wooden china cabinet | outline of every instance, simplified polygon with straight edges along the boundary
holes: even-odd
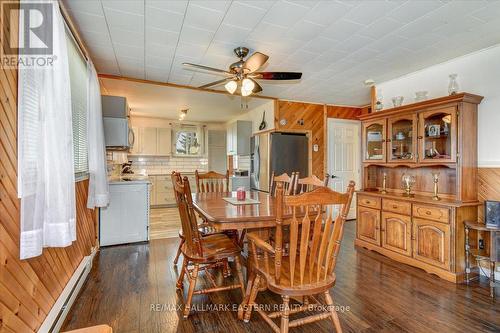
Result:
[[[477,219],[477,130],[477,109],[483,97],[466,93],[419,102],[361,116],[363,148],[363,168],[364,174],[362,187],[357,196],[357,222],[356,245],[378,252],[400,262],[421,268],[442,278],[457,283],[464,280],[465,261],[464,238],[464,221]],[[401,180],[403,175],[412,175],[416,180],[410,196],[406,196]],[[432,176],[438,172],[439,201],[433,199],[434,182]],[[384,174],[386,178],[386,193],[382,193]]]

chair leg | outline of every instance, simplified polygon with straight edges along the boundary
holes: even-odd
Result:
[[[284,308],[283,306],[283,313],[281,317],[280,333],[288,333],[289,329],[289,316],[290,312],[289,301],[289,296],[282,296]]]
[[[189,288],[187,298],[185,305],[183,316],[186,319],[189,315],[191,304],[192,299],[198,275],[199,268],[199,264],[197,262],[194,266],[192,274],[189,279]]]
[[[177,252],[176,256],[174,260],[174,265],[177,265],[178,261],[179,258],[181,253],[181,249],[185,241],[185,239],[181,238],[179,246]]]
[[[231,276],[231,272],[228,260],[227,259],[223,259],[223,274],[224,278],[230,277]]]
[[[260,275],[257,274],[254,279],[252,285],[252,287],[247,305],[247,307],[245,311],[244,321],[249,323],[251,315],[253,306],[254,306],[256,297],[258,292],[260,280]]]
[[[248,267],[247,270],[247,279],[246,292],[244,296],[243,301],[239,307],[238,312],[238,319],[240,320],[244,320],[244,316],[247,308],[248,306],[248,302],[250,298],[250,294],[252,290],[253,285],[255,278],[255,274],[252,274],[248,275]]]
[[[245,296],[245,287],[242,270],[240,257],[239,256],[235,256],[235,261],[236,269],[240,285],[241,285],[242,295],[244,299]]]
[[[183,288],[183,284],[184,278],[187,268],[188,264],[188,260],[185,258],[184,257],[181,270],[176,286],[176,288],[182,290]]]
[[[327,304],[330,309],[329,309],[331,316],[332,321],[334,325],[335,329],[337,333],[342,333],[342,329],[340,323],[339,318],[336,311],[335,310],[333,299],[329,292],[330,291],[325,291],[324,296],[325,294],[325,299]]]

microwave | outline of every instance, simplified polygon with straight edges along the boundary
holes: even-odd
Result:
[[[123,118],[103,117],[103,122],[105,142],[107,149],[122,150],[127,150],[134,145],[135,138],[134,133],[130,127],[128,118]]]

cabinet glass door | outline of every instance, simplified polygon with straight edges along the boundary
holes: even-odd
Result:
[[[388,119],[388,128],[389,132],[388,141],[388,162],[416,162],[416,124],[417,122],[416,115],[406,115],[404,116],[396,117]]]
[[[420,120],[419,139],[421,139],[420,155],[419,158],[421,162],[456,162],[456,107],[448,107],[444,108],[420,113]]]
[[[364,155],[364,161],[380,161],[385,162],[385,137],[386,133],[385,128],[385,119],[365,123],[363,127]]]

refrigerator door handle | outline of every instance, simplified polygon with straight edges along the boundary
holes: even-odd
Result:
[[[260,156],[259,147],[260,146],[256,145],[255,150],[255,177],[257,182],[261,181],[260,180]]]

